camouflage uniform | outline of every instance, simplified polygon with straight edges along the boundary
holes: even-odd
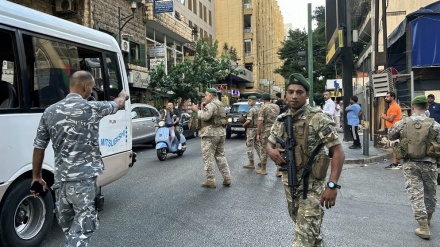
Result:
[[[248,159],[252,162],[254,161],[253,149],[255,148],[257,154],[260,159],[260,142],[256,141],[258,115],[259,111],[258,107],[254,105],[248,112],[247,115],[247,120],[251,120],[250,124],[247,125],[246,134],[247,141],[246,142]]]
[[[416,221],[425,220],[428,218],[428,214],[432,215],[434,213],[437,200],[436,197],[437,175],[437,169],[436,158],[426,156],[425,158],[419,159],[408,159],[404,160],[403,167],[405,183],[412,206]],[[395,140],[399,138],[404,129],[404,121],[402,120],[397,122],[390,128],[389,133],[390,140]],[[434,120],[428,135],[427,139],[434,140],[438,143],[440,143],[440,124],[435,121]],[[423,120],[428,117],[424,114],[419,114],[413,113],[410,118],[413,120]]]
[[[211,182],[215,182],[215,173],[213,163],[214,159],[224,179],[231,179],[230,170],[227,161],[225,157],[225,151],[224,147],[226,134],[226,129],[221,126],[217,126],[206,123],[212,120],[212,118],[219,117],[218,110],[219,107],[224,107],[222,102],[217,99],[213,99],[210,103],[206,105],[204,109],[197,112],[197,117],[202,120],[202,127],[200,131],[201,142],[202,152],[202,157],[204,164],[204,169],[206,172],[207,181]]]
[[[263,105],[260,110],[258,115],[258,119],[259,121],[263,121],[263,125],[260,134],[260,155],[261,165],[264,166],[267,164],[267,154],[266,147],[271,128],[276,119],[280,112],[280,109],[278,105],[268,102]]]
[[[302,160],[300,163],[296,162],[297,168],[297,181],[300,181],[296,194],[296,198],[293,204],[290,189],[288,186],[287,172],[282,171],[282,177],[290,216],[295,223],[295,233],[293,246],[322,246],[321,228],[324,212],[319,204],[321,196],[325,188],[325,179],[319,180],[314,177],[310,174],[308,182],[308,190],[307,199],[303,199],[303,183],[301,179],[304,166],[307,160]],[[309,122],[308,131],[309,131],[307,143],[308,147],[304,152],[311,154],[320,143],[324,143],[325,147],[330,148],[340,144],[334,122],[318,108],[312,108],[307,104],[293,113],[289,110],[278,117],[281,118],[288,114],[292,114],[293,123],[300,119],[305,119],[310,115],[312,110],[316,112]],[[272,128],[268,141],[276,145],[276,136],[285,140],[287,136],[283,122],[275,121]],[[321,148],[320,153],[324,153],[324,148]],[[302,134],[295,131],[294,135]]]
[[[40,121],[33,147],[40,149],[45,149],[51,140],[55,158],[55,179],[53,187],[56,199],[56,213],[58,222],[66,236],[66,246],[89,246],[91,234],[98,228],[99,224],[94,204],[94,199],[98,192],[97,176],[102,174],[103,167],[100,154],[98,138],[99,122],[104,116],[116,113],[119,106],[114,102],[88,102],[79,95],[71,93],[64,99],[48,107],[44,112]]]

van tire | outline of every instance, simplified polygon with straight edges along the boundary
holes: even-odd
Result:
[[[34,197],[30,192],[30,188],[32,179],[22,179],[11,185],[13,187],[6,195],[0,214],[0,238],[5,246],[39,246],[44,239],[51,228],[54,215],[53,211],[54,207],[54,201],[50,189],[44,197]],[[17,225],[18,221],[21,225]]]

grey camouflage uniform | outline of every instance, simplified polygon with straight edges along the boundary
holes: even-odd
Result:
[[[98,135],[100,119],[107,115],[116,113],[118,109],[116,102],[89,102],[82,98],[79,94],[71,93],[64,99],[48,107],[42,115],[34,142],[34,148],[45,149],[51,140],[54,151],[55,161],[55,182],[52,188],[55,192],[56,202],[56,213],[58,222],[66,236],[66,246],[89,246],[91,236],[99,225],[97,214],[94,205],[94,199],[98,192],[97,176],[102,174],[103,167],[99,149]]]
[[[264,121],[263,122],[263,124],[260,135],[260,155],[261,165],[266,165],[267,163],[267,154],[266,147],[271,128],[276,119],[280,112],[280,108],[278,105],[268,102],[263,105],[260,109],[258,116],[258,120]]]
[[[211,182],[215,182],[214,159],[224,179],[231,178],[229,166],[226,159],[225,155],[225,151],[224,147],[226,135],[226,129],[222,126],[217,127],[213,125],[203,126],[200,132],[202,153],[202,157],[204,164],[204,169],[206,173],[207,180]],[[204,109],[198,111],[197,116],[200,119],[205,122],[216,116],[218,113],[218,107],[223,107],[223,103],[217,99],[213,99],[210,103],[206,105]]]
[[[432,157],[426,156],[425,158],[419,159],[406,159],[403,163],[403,169],[405,181],[405,185],[407,189],[409,198],[412,205],[414,216],[417,221],[426,220],[428,214],[433,214],[435,210],[437,200],[436,196],[437,178],[437,168],[436,159]],[[395,123],[390,129],[388,133],[390,140],[395,140],[400,138],[400,134],[403,133],[404,127],[404,121],[402,120]],[[440,124],[434,121],[430,129],[427,139],[434,140],[438,143],[440,143]],[[414,113],[409,117],[414,120],[423,120],[428,117],[424,114],[418,114]]]
[[[246,142],[248,159],[253,162],[254,161],[254,157],[253,150],[255,148],[257,154],[260,159],[260,142],[256,140],[257,131],[257,127],[259,108],[255,105],[248,111],[247,116],[247,120],[251,120],[251,123],[247,125],[246,134],[247,141]]]
[[[325,188],[325,179],[319,180],[310,175],[308,183],[308,190],[307,199],[304,200],[302,196],[303,190],[303,184],[301,178],[303,167],[297,167],[297,181],[301,181],[297,189],[296,198],[294,204],[294,208],[292,208],[292,199],[290,189],[288,186],[287,172],[282,171],[282,179],[283,183],[290,216],[295,224],[293,246],[303,247],[306,246],[322,246],[321,226],[324,214],[323,210],[319,204],[321,196]],[[310,121],[308,126],[309,130],[307,152],[312,153],[314,148],[320,143],[324,143],[325,147],[329,148],[341,144],[338,138],[338,133],[334,127],[335,123],[328,117],[318,109],[314,107],[314,111],[320,111],[314,115]],[[284,140],[288,137],[284,126],[284,122],[276,121],[274,122],[268,141],[276,145],[276,136]],[[293,121],[300,119],[305,119],[310,113],[312,108],[307,104],[293,114],[290,109],[277,118],[281,118],[287,114],[291,114]],[[322,148],[320,153],[324,152]]]

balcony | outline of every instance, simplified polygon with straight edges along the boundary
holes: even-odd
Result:
[[[245,27],[244,30],[244,39],[252,39],[253,37],[252,28],[250,27]]]
[[[191,42],[193,41],[192,34],[192,29],[185,23],[177,19],[171,15],[166,13],[156,14],[153,13],[153,3],[147,3],[146,6],[146,13],[145,11],[147,23],[146,24],[148,28],[151,28],[164,34],[167,36],[172,38],[179,42],[184,43]]]
[[[245,51],[245,58],[244,62],[247,64],[248,63],[253,63],[253,56],[251,51]]]
[[[244,15],[248,15],[253,13],[252,5],[249,3],[244,3],[243,6],[244,11]]]

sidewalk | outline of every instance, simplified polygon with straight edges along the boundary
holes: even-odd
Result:
[[[392,153],[391,149],[376,148],[373,146],[374,142],[370,140],[369,145],[369,156],[363,155],[363,148],[359,149],[348,149],[354,143],[351,141],[347,142],[342,140],[345,138],[343,133],[339,133],[339,138],[342,144],[343,149],[345,154],[345,160],[344,164],[364,164],[383,161],[385,159],[392,159]],[[362,146],[363,144],[363,136],[361,132],[359,134],[361,141]]]

